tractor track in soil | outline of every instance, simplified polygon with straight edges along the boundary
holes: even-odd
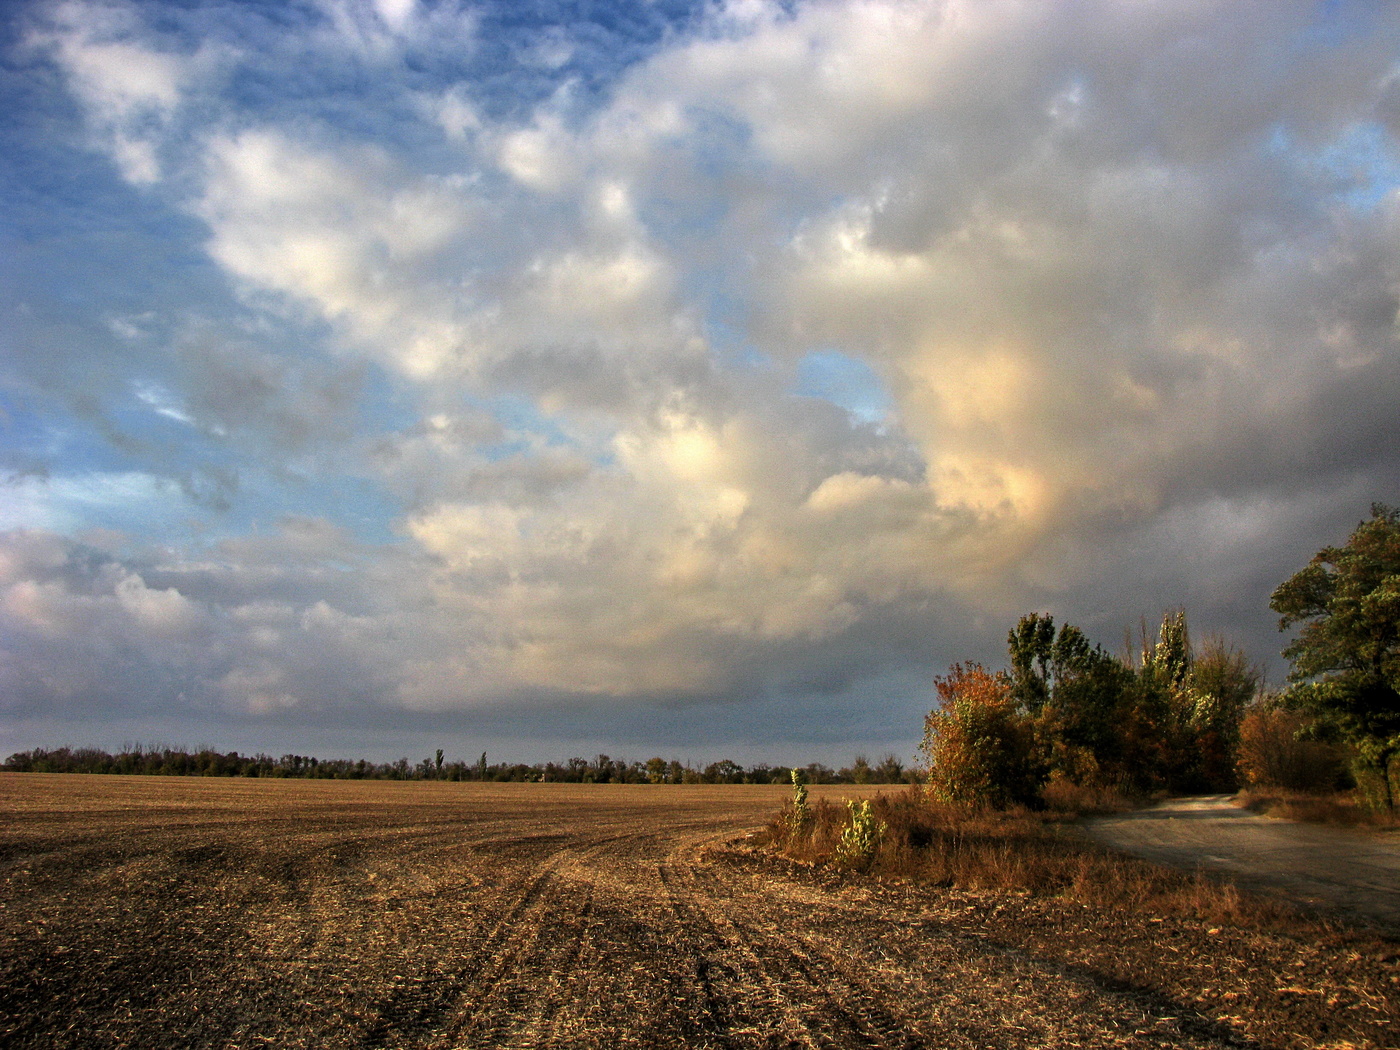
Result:
[[[1263,951],[1295,951],[1279,939],[1212,940],[1189,923],[1155,927],[1124,917],[1119,931],[1086,914],[1066,927],[1067,906],[826,876],[745,846],[741,838],[778,808],[783,788],[207,781],[167,778],[0,775],[0,1043],[8,1047],[592,1047],[803,1048],[1221,1047],[1312,1046],[1329,1013],[1299,1013],[1296,1032],[1280,1031],[1267,1003],[1253,1014],[1224,983]],[[1340,963],[1323,957],[1318,973],[1356,992],[1332,997],[1330,1011],[1356,1017],[1355,1032],[1385,1032],[1396,1017],[1396,960]],[[1222,958],[1189,982],[1176,970],[1145,980],[1168,934],[1179,944],[1219,944]],[[1096,936],[1111,955],[1084,953]],[[1366,1036],[1351,1045],[1395,1045]],[[1103,961],[1121,948],[1123,965]]]

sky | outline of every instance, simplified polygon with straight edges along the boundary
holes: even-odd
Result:
[[[1184,606],[1197,639],[1218,633],[1281,682],[1286,669],[1269,593],[1323,545],[1342,542],[1374,501],[1400,503],[1400,6],[1382,3],[1224,0],[482,0],[69,0],[0,6],[0,750],[145,742],[381,759],[432,753],[528,762],[582,755],[845,764],[857,753],[913,758],[937,675],[959,660],[1003,666],[1006,632],[1024,612],[1049,613],[1119,652],[1126,632]]]

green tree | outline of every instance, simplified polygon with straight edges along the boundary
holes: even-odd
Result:
[[[1011,661],[1011,691],[1015,701],[1032,714],[1036,714],[1050,697],[1052,668],[1054,658],[1055,628],[1052,616],[1032,613],[1021,617],[1008,636],[1008,648]]]
[[[1301,624],[1298,635],[1282,654],[1291,662],[1289,701],[1339,733],[1355,750],[1358,781],[1366,781],[1378,806],[1391,811],[1398,805],[1393,766],[1400,760],[1400,510],[1375,503],[1370,519],[1359,523],[1344,546],[1322,548],[1309,563],[1274,590],[1269,606],[1279,614],[1281,631]]]
[[[706,766],[703,772],[703,778],[705,783],[724,783],[735,784],[743,782],[744,769],[732,760],[724,759]]]
[[[1132,672],[1123,662],[1096,645],[1091,647],[1078,628],[1065,624],[1057,642],[1053,694],[1038,720],[1037,734],[1053,772],[1078,784],[1117,783],[1128,779],[1123,767],[1123,733],[1126,707],[1131,696]]]
[[[1040,758],[1052,773],[1081,784],[1107,779],[1119,781],[1121,711],[1133,673],[1121,661],[1091,643],[1077,626],[1064,623],[1057,632],[1052,616],[1033,613],[1022,617],[1008,636],[1012,696],[1032,718]]]
[[[1155,644],[1150,644],[1144,637],[1141,671],[1142,676],[1159,682],[1170,691],[1179,691],[1188,688],[1194,660],[1194,654],[1190,641],[1185,610],[1179,609],[1164,615]]]
[[[1118,785],[1131,791],[1225,789],[1234,787],[1234,747],[1239,719],[1257,684],[1257,675],[1240,654],[1212,641],[1199,657],[1191,643],[1185,610],[1168,611],[1154,636],[1143,627],[1141,662],[1137,669],[1093,643],[1072,623],[1056,628],[1051,617],[1038,614],[1023,616],[1009,636],[1011,694],[1033,722],[1038,757],[1052,775],[1080,785]]]
[[[904,763],[899,757],[892,753],[887,753],[881,760],[875,770],[878,782],[890,784],[900,783],[904,778]]]
[[[1193,707],[1191,722],[1196,738],[1196,770],[1202,787],[1213,790],[1231,790],[1238,786],[1236,765],[1240,742],[1240,728],[1246,709],[1258,697],[1262,676],[1243,651],[1218,638],[1209,638],[1195,657],[1192,668],[1192,687]]]

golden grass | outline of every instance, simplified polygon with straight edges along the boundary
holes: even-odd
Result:
[[[884,793],[874,800],[875,815],[885,826],[878,849],[863,870],[878,878],[966,889],[1054,897],[1096,907],[1241,925],[1287,926],[1304,920],[1285,903],[1244,895],[1233,885],[1198,874],[1184,873],[1110,851],[1089,841],[1064,810],[977,810],[938,803],[916,785],[898,793]],[[801,828],[794,826],[790,803],[770,821],[765,833],[767,843],[791,859],[810,864],[838,866],[837,848],[847,811],[824,798],[811,805],[809,819]]]
[[[1278,788],[1248,788],[1239,793],[1237,800],[1242,807],[1264,815],[1303,822],[1336,826],[1365,826],[1388,827],[1400,826],[1400,813],[1385,813],[1363,807],[1354,791],[1320,794],[1299,792]]]

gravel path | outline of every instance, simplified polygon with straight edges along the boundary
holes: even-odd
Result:
[[[1190,870],[1198,868],[1228,874],[1239,886],[1278,894],[1314,907],[1331,908],[1400,933],[1400,830],[1366,831],[1304,824],[1257,815],[1233,805],[1229,796],[1206,796],[1173,800],[1142,811],[1095,819],[1085,824],[1090,835],[1102,844],[1160,863]]]

